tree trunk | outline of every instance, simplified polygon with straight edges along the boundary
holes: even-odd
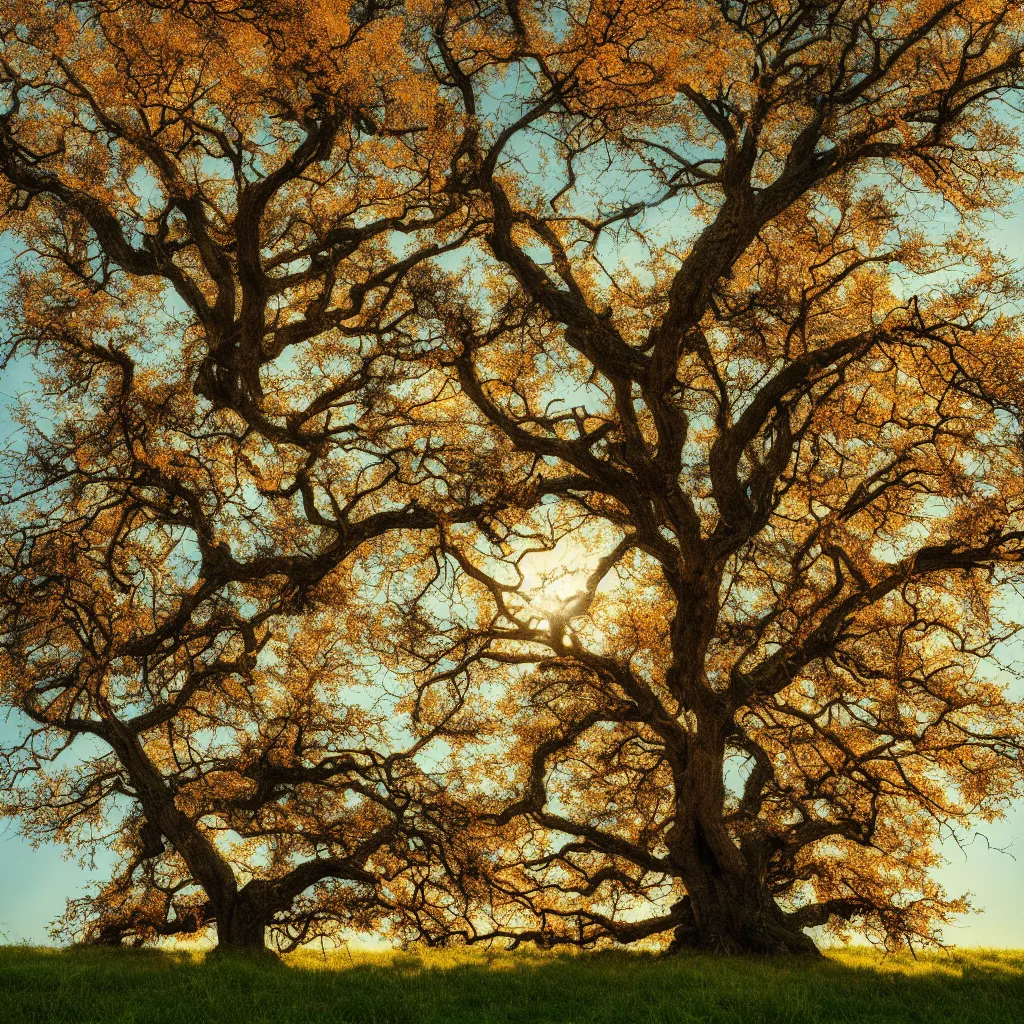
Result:
[[[723,954],[784,955],[820,956],[813,941],[803,930],[789,922],[772,897],[760,885],[752,884],[750,879],[720,877],[707,885],[695,885],[684,901],[687,920],[675,930],[670,952],[692,949]]]
[[[692,948],[727,954],[786,954],[819,955],[814,942],[801,928],[789,921],[765,885],[759,866],[750,864],[734,840],[723,819],[725,791],[724,784],[725,725],[722,719],[707,713],[691,743],[690,756],[676,776],[676,819],[670,840],[670,857],[687,892],[684,910],[687,920],[676,929],[672,949]]]
[[[216,919],[218,951],[234,951],[252,953],[271,952],[267,949],[265,936],[268,917],[267,911],[260,900],[256,899],[248,892],[249,886],[245,886],[223,909],[218,908]]]

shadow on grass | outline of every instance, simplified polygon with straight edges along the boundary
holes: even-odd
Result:
[[[262,957],[214,956],[179,950],[45,950],[15,947],[0,950],[0,1018],[44,1024],[109,1021],[172,1024],[180,1022],[372,1022],[376,1024],[665,1024],[681,1022],[764,1024],[845,1021],[920,1024],[1024,1021],[1024,952],[966,951],[923,957],[880,957],[868,951],[852,950],[833,954],[819,962],[685,955],[668,959],[628,952],[578,953],[442,951],[297,953],[278,963]]]

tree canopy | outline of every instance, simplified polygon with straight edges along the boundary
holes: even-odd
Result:
[[[1019,629],[1012,604],[1024,554],[1020,270],[984,241],[986,217],[1006,207],[1019,183],[1024,14],[1015,0],[715,0],[524,3],[11,0],[0,7],[0,202],[16,260],[2,311],[7,359],[35,367],[3,478],[0,693],[20,731],[0,760],[4,807],[33,839],[112,844],[121,857],[111,881],[68,907],[67,933],[103,942],[216,933],[220,946],[287,946],[352,929],[442,941],[650,942],[731,952],[813,952],[806,928],[858,929],[887,944],[930,942],[965,902],[934,882],[938,839],[998,814],[1022,784],[1024,717],[997,652]]]

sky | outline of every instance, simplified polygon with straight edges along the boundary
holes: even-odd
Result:
[[[944,842],[942,850],[946,862],[935,875],[951,896],[969,893],[973,911],[944,933],[947,942],[957,945],[981,947],[1024,948],[1024,798],[1010,805],[1004,818],[955,841]],[[90,880],[101,880],[112,858],[105,848],[78,851],[81,859],[95,863],[91,868],[68,858],[65,850],[50,844],[33,849],[19,834],[16,822],[0,821],[0,943],[50,943],[49,924],[63,913],[67,899],[83,894]],[[1004,252],[1024,267],[1024,196],[1009,216],[992,222],[990,234]],[[14,430],[6,407],[24,385],[32,367],[21,364],[0,380],[0,447]],[[16,735],[16,726],[0,718],[0,746]],[[0,276],[9,266],[10,250],[0,250]],[[1017,697],[1024,697],[1018,685]]]

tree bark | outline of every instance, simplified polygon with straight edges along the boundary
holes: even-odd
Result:
[[[683,907],[687,920],[676,929],[672,949],[692,948],[727,954],[819,954],[813,940],[783,912],[766,885],[759,865],[750,863],[733,838],[724,820],[725,800],[724,774],[725,742],[725,721],[709,709],[704,708],[685,763],[676,774],[677,813],[670,840],[670,857],[688,893]]]
[[[689,891],[684,900],[685,922],[676,928],[669,952],[691,949],[723,954],[786,955],[820,956],[813,940],[802,929],[790,922],[763,884],[753,877],[731,877],[709,871],[701,878],[686,882]]]
[[[217,951],[256,953],[270,952],[266,945],[265,935],[269,916],[268,908],[253,887],[254,883],[250,882],[233,899],[226,901],[224,906],[216,909]]]

